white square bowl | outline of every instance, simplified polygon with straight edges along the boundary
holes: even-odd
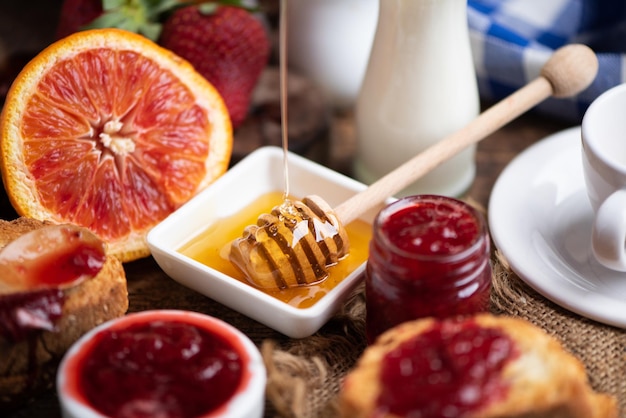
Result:
[[[167,275],[180,283],[292,338],[303,338],[315,333],[338,309],[360,280],[365,267],[365,262],[309,308],[298,308],[281,301],[248,284],[222,273],[179,252],[181,247],[212,224],[243,209],[263,194],[284,190],[283,150],[278,147],[263,147],[253,152],[234,166],[215,182],[173,213],[150,231],[147,241],[154,258]],[[319,195],[333,207],[366,188],[364,184],[290,152],[288,162],[290,194],[301,197],[313,194]],[[382,205],[364,214],[361,219],[371,224]]]

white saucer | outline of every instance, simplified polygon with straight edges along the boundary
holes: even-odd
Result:
[[[552,135],[533,145],[516,157],[505,169],[495,183],[490,199],[488,215],[491,235],[496,246],[502,253],[518,276],[542,295],[565,308],[581,315],[606,324],[626,328],[626,274],[604,268],[591,255],[590,243],[592,218],[592,210],[585,191],[582,167],[580,127],[574,127]]]

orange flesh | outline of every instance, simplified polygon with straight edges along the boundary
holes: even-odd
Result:
[[[258,216],[263,213],[270,213],[272,209],[283,201],[283,193],[278,191],[265,194],[256,199],[252,204],[230,217],[221,219],[210,226],[180,248],[179,252],[195,260],[236,279],[248,284],[248,281],[242,272],[231,263],[228,256],[228,250],[232,241],[239,237],[246,226],[256,224]],[[371,235],[371,225],[360,219],[347,225],[346,229],[350,242],[350,253],[336,265],[329,268],[329,277],[320,283],[311,285],[288,288],[283,290],[259,289],[284,302],[299,308],[307,308],[312,306],[344,279],[360,266],[367,259],[369,242]]]
[[[86,226],[105,239],[122,237],[153,225],[155,220],[161,220],[193,195],[206,174],[205,162],[209,151],[208,137],[211,129],[206,110],[200,107],[187,87],[168,71],[158,67],[153,61],[135,52],[102,48],[83,52],[56,64],[41,80],[35,92],[26,105],[20,130],[24,143],[25,164],[35,183],[42,205],[58,216],[59,220]],[[121,150],[105,144],[101,137],[102,133],[121,144]],[[122,123],[112,131],[105,124],[112,121]],[[134,150],[130,152],[123,147],[132,144]]]

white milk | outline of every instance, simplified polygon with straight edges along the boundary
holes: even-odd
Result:
[[[355,177],[366,183],[371,183],[394,169],[422,150],[465,125],[479,114],[479,97],[470,47],[465,0],[380,0],[379,19],[367,70],[356,106],[356,116],[358,147],[355,165]],[[471,184],[475,175],[475,145],[442,164],[396,196],[430,193],[459,197]]]

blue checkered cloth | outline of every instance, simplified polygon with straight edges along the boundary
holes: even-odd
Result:
[[[579,124],[585,110],[598,95],[616,85],[626,82],[626,0],[468,0],[468,21],[481,98],[495,101],[505,97],[537,76],[542,66],[554,50],[569,43],[582,43],[588,45],[596,52],[599,62],[599,73],[592,85],[576,97],[569,99],[558,99],[550,98],[535,108],[538,112]]]

